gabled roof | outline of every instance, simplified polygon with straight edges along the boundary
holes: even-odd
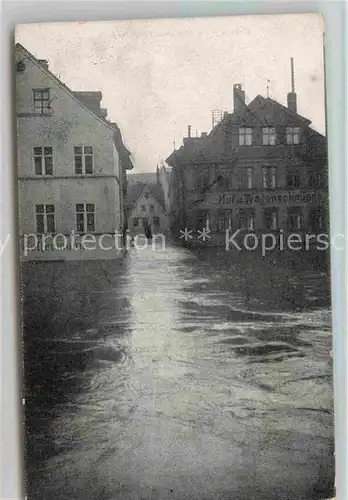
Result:
[[[308,126],[310,125],[311,121],[292,111],[290,109],[269,97],[265,98],[258,94],[245,108],[245,113],[243,116],[244,119],[252,118],[259,123],[265,126],[282,125],[293,123],[301,123]]]
[[[73,91],[68,87],[55,75],[39,60],[19,43],[16,43],[16,49],[22,51],[27,58],[39,69],[48,77],[52,79],[56,84],[76,102],[97,120],[109,129],[114,130],[111,124],[106,120],[100,117],[95,113],[88,107],[76,96],[74,91]]]
[[[174,150],[166,160],[169,165],[173,164],[176,160],[185,162],[198,161],[221,158],[221,152],[223,149],[220,137],[224,136],[230,126],[240,124],[253,126],[258,125],[262,127],[273,126],[295,125],[297,124],[309,127],[311,121],[292,111],[278,102],[268,97],[257,95],[252,101],[241,109],[232,113],[225,113],[221,121],[217,123],[208,135],[198,138],[184,139],[184,144],[178,150]],[[239,152],[237,147],[235,153]],[[325,137],[321,136],[324,141]]]
[[[113,131],[114,139],[117,148],[120,155],[121,161],[125,168],[125,169],[130,170],[134,168],[130,156],[131,154],[124,144],[121,132],[118,126],[115,122],[109,122],[104,116],[99,116],[97,110],[88,104],[88,95],[100,101],[102,98],[102,93],[99,91],[92,91],[88,92],[82,91],[73,91],[68,87],[55,75],[49,70],[47,64],[43,64],[41,59],[39,60],[19,43],[16,43],[16,49],[24,53],[25,57],[27,58],[58,85],[61,89],[90,114],[101,123],[109,129]]]
[[[129,212],[132,211],[146,189],[147,189],[163,211],[165,213],[165,204],[163,190],[161,185],[155,184],[151,184],[140,182],[134,184],[128,185],[127,194],[127,207]]]

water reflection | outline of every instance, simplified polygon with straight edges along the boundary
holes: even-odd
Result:
[[[79,394],[88,392],[91,381],[96,371],[103,370],[105,362],[123,362],[126,353],[114,342],[118,337],[129,332],[129,301],[122,293],[122,279],[127,280],[127,271],[126,262],[115,261],[105,271],[105,264],[100,262],[76,263],[65,264],[58,262],[23,265],[22,274],[23,287],[24,365],[26,401],[26,443],[28,486],[28,495],[34,498],[48,498],[40,486],[42,479],[37,472],[48,459],[75,448],[76,438],[68,433],[69,428],[65,426],[66,414],[70,415],[69,420],[79,406],[78,399]],[[57,439],[56,429],[63,425],[64,433]],[[107,300],[105,296],[111,293],[112,300]],[[116,316],[118,321],[115,325],[111,319]],[[100,320],[105,317],[109,319],[106,324]],[[113,293],[118,288],[118,294]]]
[[[315,266],[305,272],[266,261],[253,262],[247,258],[231,262],[222,252],[195,254],[185,249],[169,248],[164,252],[132,250],[125,259],[119,261],[40,265],[24,268],[24,315],[27,386],[27,434],[29,489],[35,499],[158,499],[196,500],[217,498],[260,499],[320,498],[323,492],[328,494],[333,482],[331,376],[328,357],[331,342],[329,296],[325,274]]]

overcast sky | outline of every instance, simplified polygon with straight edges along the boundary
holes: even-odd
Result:
[[[286,105],[286,95],[290,88],[290,58],[295,57],[295,85],[298,96],[298,113],[312,120],[312,126],[323,134],[325,130],[323,55],[322,42],[324,27],[322,16],[314,15],[256,16],[126,21],[34,24],[17,26],[16,39],[38,58],[48,60],[51,71],[73,90],[101,90],[103,95],[102,106],[107,108],[109,118],[120,125],[126,145],[131,150],[136,172],[154,171],[157,164],[172,152],[174,139],[178,148],[187,132],[187,125],[192,125],[192,134],[210,131],[212,124],[212,109],[233,111],[232,93],[233,83],[241,83],[245,89],[247,103],[258,94],[267,95],[267,80],[270,80],[269,96]]]

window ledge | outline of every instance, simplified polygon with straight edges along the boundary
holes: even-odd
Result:
[[[53,115],[53,113],[17,113],[17,117],[46,117],[51,118]]]

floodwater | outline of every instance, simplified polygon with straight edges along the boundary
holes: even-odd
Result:
[[[163,251],[132,249],[124,258],[112,261],[26,264],[23,268],[23,290],[26,391],[26,416],[27,487],[29,499],[43,500],[183,500],[318,499],[330,495],[334,484],[332,379],[329,358],[331,343],[330,295],[327,275],[318,269],[244,256],[231,256],[212,250],[195,253],[183,248],[170,247]]]

